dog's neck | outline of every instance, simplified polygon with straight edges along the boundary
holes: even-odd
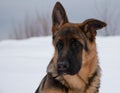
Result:
[[[80,79],[82,77],[75,76],[71,77],[74,79],[72,81],[71,79],[71,85],[66,85],[65,83],[69,83],[66,81],[66,78],[64,81],[64,84],[60,82],[60,81],[55,79],[55,78],[50,75],[47,77],[52,78],[53,82],[56,82],[54,83],[56,87],[56,83],[58,87],[59,85],[59,89],[60,87],[64,92],[62,93],[98,93],[99,89],[99,83],[100,85],[99,81],[100,83],[100,77],[99,79],[100,74],[99,70],[100,69],[96,70],[96,72],[94,72],[92,76],[88,78],[87,82],[88,81],[89,82],[84,83],[86,82],[82,82],[84,81]],[[81,80],[76,82],[74,81],[73,81],[76,77],[76,81],[77,79]],[[70,79],[69,75],[68,77],[65,77],[68,79]],[[77,85],[73,84],[72,86],[72,83],[77,83],[75,84]],[[74,88],[75,87],[77,88]]]
[[[100,78],[99,79],[100,75],[100,74],[99,70],[96,70],[96,72],[94,72],[92,76],[87,79],[87,82],[84,81],[82,77],[77,75],[73,76],[64,76],[64,79],[67,84],[67,87],[69,91],[70,91],[72,92],[67,92],[70,93],[74,93],[72,91],[77,91],[75,93],[98,93]],[[93,92],[90,92],[91,91]]]

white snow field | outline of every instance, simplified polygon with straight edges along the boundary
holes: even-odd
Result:
[[[52,44],[52,40],[50,36],[49,37],[33,38],[26,40],[22,40],[18,41],[14,40],[1,41],[0,44],[0,93],[34,93],[34,92],[38,86],[41,80],[44,76],[46,73],[46,68],[49,62],[53,55],[53,51],[54,51]],[[120,48],[120,37],[97,37],[98,54],[99,56],[100,63],[102,70],[102,75],[101,82],[100,93],[120,93]]]

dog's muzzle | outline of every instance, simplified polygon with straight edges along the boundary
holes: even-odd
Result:
[[[65,61],[66,62],[58,62],[57,65],[58,74],[66,74],[66,73],[69,68],[69,63]]]

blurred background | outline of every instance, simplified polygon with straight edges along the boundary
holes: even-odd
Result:
[[[100,93],[120,93],[119,87],[120,83],[120,73],[119,75],[120,67],[120,56],[119,58],[120,50],[120,14],[120,0],[0,0],[0,93],[34,93],[40,83],[40,82],[46,73],[47,66],[53,55],[54,49],[52,45],[51,30],[51,24],[52,24],[51,20],[52,10],[56,2],[60,1],[64,7],[68,16],[70,22],[76,22],[80,23],[87,19],[91,18],[95,18],[103,21],[107,23],[107,27],[101,30],[97,31],[98,37],[96,38],[98,54],[101,68],[102,68],[102,75],[101,82]]]
[[[53,7],[56,2],[56,1],[60,1],[63,5],[64,6],[67,13],[68,17],[71,22],[81,22],[89,18],[96,18],[106,22],[108,25],[106,28],[100,31],[98,31],[98,35],[107,36],[120,35],[120,17],[119,19],[120,11],[120,0],[74,0],[76,1],[70,0],[0,0],[0,40],[13,39],[24,39],[32,37],[45,36],[47,36],[51,34],[51,16]]]

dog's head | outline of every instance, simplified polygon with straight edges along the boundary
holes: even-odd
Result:
[[[107,25],[103,22],[95,19],[89,19],[81,23],[71,23],[69,22],[65,11],[62,5],[58,2],[57,2],[53,10],[52,19],[52,27],[53,39],[53,43],[55,50],[54,56],[52,61],[51,62],[48,67],[48,72],[52,73],[53,74],[62,75],[66,74],[70,75],[74,75],[77,74],[85,63],[83,61],[88,58],[85,58],[85,53],[89,53],[90,49],[91,51],[90,46],[91,48],[95,46],[95,42],[96,30],[100,29],[106,26]]]

